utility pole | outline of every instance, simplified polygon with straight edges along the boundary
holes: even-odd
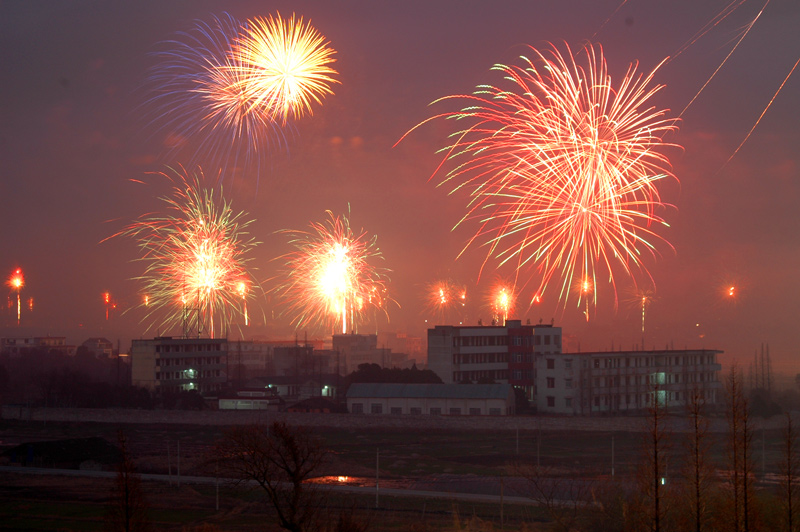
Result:
[[[376,455],[376,502],[375,504],[376,510],[379,506],[379,448],[377,448]]]

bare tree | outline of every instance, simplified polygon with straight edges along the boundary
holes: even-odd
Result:
[[[108,507],[105,524],[105,529],[111,531],[140,532],[152,530],[147,515],[148,506],[141,485],[141,477],[137,472],[127,447],[127,441],[122,431],[118,431],[118,438],[121,455],[117,468],[117,474]]]
[[[663,528],[666,510],[665,496],[667,445],[666,420],[666,405],[663,399],[664,395],[657,380],[652,383],[651,393],[649,391],[650,401],[648,409],[648,427],[645,434],[644,451],[644,459],[639,473],[641,491],[650,508],[646,515],[647,525],[642,524],[655,532],[660,532]]]
[[[586,517],[587,509],[592,498],[593,483],[589,480],[581,477],[577,472],[560,470],[550,467],[541,467],[537,465],[517,464],[515,468],[516,475],[526,480],[523,488],[519,490],[520,494],[531,499],[546,510],[556,530],[568,532],[580,529],[578,525],[582,517]]]
[[[728,443],[727,448],[731,480],[732,500],[732,511],[730,515],[732,522],[732,529],[736,532],[749,532],[753,524],[755,501],[753,495],[752,464],[751,458],[753,430],[748,401],[744,393],[742,381],[738,368],[734,363],[726,380],[726,393],[728,402],[726,412],[728,423]]]
[[[319,491],[305,483],[325,460],[327,453],[316,439],[305,428],[292,427],[282,421],[277,421],[268,426],[254,425],[234,427],[225,433],[223,440],[218,443],[214,450],[214,458],[221,471],[240,482],[254,483],[263,489],[276,512],[281,527],[292,532],[303,532],[318,528],[318,520],[321,503]]]
[[[688,484],[686,494],[691,512],[692,528],[697,532],[701,532],[708,527],[708,496],[711,488],[714,471],[710,463],[710,454],[712,443],[709,433],[709,420],[705,415],[705,390],[695,385],[688,393],[687,410],[688,418],[691,424],[691,430],[686,445],[687,456],[685,476]]]
[[[785,413],[786,421],[782,431],[782,453],[780,467],[781,480],[779,486],[779,499],[783,512],[784,531],[793,532],[798,529],[798,489],[795,485],[798,481],[800,470],[800,456],[798,456],[798,431],[793,422],[791,413]]]

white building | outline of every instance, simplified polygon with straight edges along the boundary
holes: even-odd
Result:
[[[482,416],[514,415],[515,395],[512,387],[507,384],[483,384],[473,385],[451,384],[419,384],[355,383],[350,385],[347,395],[348,412],[355,414],[382,415],[442,415],[459,416],[463,415]]]
[[[723,351],[704,349],[694,350],[670,350],[570,353],[554,359],[552,363],[553,369],[548,369],[551,363],[546,361],[546,367],[538,373],[539,409],[544,412],[577,414],[618,413],[648,409],[657,399],[659,405],[669,408],[678,408],[686,406],[691,394],[698,391],[706,405],[716,405],[721,387],[718,376],[722,368],[716,357]]]
[[[684,405],[690,391],[696,388],[702,391],[706,404],[715,405],[720,384],[717,377],[722,368],[717,361],[718,350],[682,350],[563,353],[561,328],[550,325],[522,325],[519,320],[508,320],[505,326],[438,326],[428,330],[428,365],[445,383],[468,382],[493,382],[506,383],[523,390],[537,411],[545,413],[590,415],[594,413],[617,413],[643,410],[651,406],[654,396],[663,407],[679,407]]]

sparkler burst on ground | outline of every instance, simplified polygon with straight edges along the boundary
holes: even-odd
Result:
[[[344,334],[350,331],[357,331],[358,322],[364,318],[370,309],[386,311],[386,306],[389,301],[386,295],[387,270],[374,265],[375,261],[383,258],[376,243],[377,236],[368,237],[365,231],[353,232],[347,216],[336,216],[327,210],[328,220],[321,223],[311,222],[309,231],[283,231],[291,236],[290,241],[295,250],[279,259],[285,260],[285,268],[282,272],[280,283],[276,290],[283,302],[285,312],[297,327],[320,326]]]
[[[337,82],[332,76],[338,74],[329,65],[335,61],[333,57],[334,51],[322,35],[301,17],[282,19],[279,14],[275,17],[256,18],[249,21],[232,54],[237,64],[241,65],[244,76],[242,84],[251,106],[269,109],[272,117],[284,124],[291,118],[298,118],[306,114],[313,114],[312,103],[321,104],[324,97],[333,93],[330,85]]]
[[[588,45],[575,56],[569,48],[563,54],[554,46],[544,50],[530,49],[531,59],[522,57],[522,66],[495,65],[494,69],[502,74],[506,88],[482,85],[471,95],[450,96],[438,101],[455,100],[466,103],[460,111],[444,113],[428,119],[447,118],[464,125],[453,134],[454,141],[444,152],[456,165],[441,182],[452,187],[453,192],[463,189],[471,194],[468,211],[461,221],[478,220],[480,227],[463,249],[480,242],[489,247],[486,261],[494,257],[501,265],[510,263],[519,271],[528,266],[536,266],[540,285],[533,293],[541,296],[549,285],[558,284],[559,298],[564,304],[571,294],[577,294],[579,307],[585,292],[570,290],[577,280],[607,278],[616,292],[615,271],[631,276],[647,272],[642,254],[657,254],[653,241],[661,239],[653,227],[667,225],[658,212],[663,206],[655,183],[672,175],[668,158],[661,151],[674,145],[663,142],[663,136],[677,128],[676,121],[665,117],[666,111],[656,108],[650,100],[663,86],[651,84],[656,70],[644,75],[637,72],[637,64],[630,65],[625,75],[613,84],[601,47]]]
[[[162,174],[173,182],[172,194],[161,198],[167,209],[163,214],[147,214],[118,234],[132,237],[137,243],[141,252],[140,260],[146,263],[145,272],[141,277],[143,292],[147,294],[141,306],[146,308],[146,319],[152,321],[161,331],[182,325],[185,335],[193,334],[214,336],[219,326],[229,326],[236,316],[244,314],[249,293],[239,286],[251,286],[255,284],[247,268],[250,252],[258,244],[248,235],[247,228],[251,222],[244,213],[233,211],[231,204],[224,199],[221,189],[204,189],[202,172],[198,170],[194,176],[188,176],[185,171]]]
[[[163,44],[164,50],[157,52],[158,63],[151,71],[147,84],[150,95],[142,109],[144,115],[161,130],[166,132],[170,151],[188,154],[190,162],[221,170],[254,164],[258,169],[268,154],[287,148],[287,120],[311,112],[311,101],[320,103],[324,95],[332,93],[330,85],[336,72],[328,67],[334,52],[319,33],[301,20],[276,18],[258,19],[242,23],[227,14],[208,23],[198,21],[192,30],[178,34],[174,39]]]

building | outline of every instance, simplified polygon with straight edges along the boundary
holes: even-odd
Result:
[[[95,337],[87,339],[79,346],[85,348],[88,352],[92,354],[97,358],[110,358],[114,356],[115,352],[114,346],[112,342],[105,338],[99,337]]]
[[[377,335],[371,334],[367,335],[357,334],[334,334],[332,342],[334,352],[338,354],[338,366],[341,374],[347,374],[357,370],[360,364],[376,364],[382,367],[409,367],[413,364],[408,364],[408,356],[404,353],[394,353],[388,348],[379,348]]]
[[[485,384],[471,385],[449,384],[417,384],[355,383],[350,385],[347,395],[347,407],[350,414],[385,415],[442,415],[459,416],[463,415],[480,416],[492,416],[513,415],[515,405],[515,395],[512,387],[507,384]]]
[[[322,350],[323,345],[322,341],[316,341],[299,343],[295,340],[275,341],[240,341],[229,341],[229,364],[230,376],[232,380],[240,383],[252,378],[276,375],[294,375],[308,373],[328,373],[333,371],[332,365],[335,361],[331,351]]]
[[[218,396],[218,409],[223,410],[255,410],[282,411],[285,407],[285,402],[273,390],[263,389],[247,389],[235,391],[224,392]]]
[[[668,408],[678,408],[686,406],[691,394],[698,391],[706,405],[715,405],[722,385],[717,378],[722,368],[716,359],[723,351],[700,349],[696,350],[664,350],[573,353],[545,357],[537,372],[537,410],[549,413],[590,415],[600,413],[620,413],[640,411],[649,408],[657,401],[659,405]]]
[[[520,320],[508,320],[505,326],[438,326],[428,330],[428,368],[437,373],[444,383],[483,382],[499,382],[508,383],[524,390],[529,400],[535,400],[536,357],[561,353],[561,328],[551,324],[523,325]]]
[[[193,390],[204,392],[221,390],[227,381],[228,343],[227,339],[157,337],[149,340],[133,340],[130,353],[131,365],[131,378],[133,386],[140,386],[155,392],[175,392]]]
[[[27,337],[5,338],[0,339],[0,352],[14,356],[18,356],[35,350],[39,351],[54,352],[72,356],[76,354],[77,347],[66,343],[66,337],[57,337],[48,336],[44,337]]]
[[[711,350],[670,350],[569,353],[562,352],[562,330],[550,324],[524,325],[518,320],[508,320],[505,326],[438,326],[428,330],[428,367],[439,375],[445,383],[469,382],[473,383],[492,382],[507,383],[524,391],[527,398],[542,413],[589,415],[599,413],[620,413],[638,411],[648,408],[655,399],[666,408],[685,406],[689,391],[700,389],[707,405],[716,404],[719,387],[718,375],[722,368],[716,358],[723,351]]]

